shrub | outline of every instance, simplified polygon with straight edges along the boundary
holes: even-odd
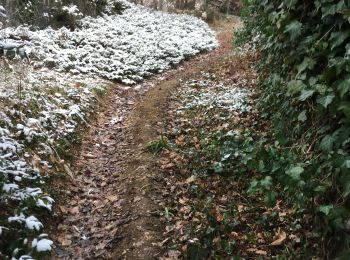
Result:
[[[314,219],[314,224],[318,223],[323,233],[323,237],[329,242],[327,252],[334,253],[341,246],[349,217],[350,171],[350,91],[350,1],[307,0],[286,0],[282,1],[270,0],[245,0],[244,4],[245,8],[242,13],[246,28],[237,33],[237,45],[254,39],[261,56],[257,69],[260,73],[260,83],[262,94],[259,105],[265,113],[264,118],[272,120],[274,128],[271,133],[270,142],[258,144],[259,148],[248,164],[262,173],[261,178],[253,181],[250,190],[270,194],[268,190],[270,186],[280,187],[282,194],[276,196],[285,196],[298,211],[318,216]]]

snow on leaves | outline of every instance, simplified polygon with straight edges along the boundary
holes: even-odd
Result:
[[[122,15],[105,15],[96,18],[88,17],[81,20],[79,28],[74,31],[63,28],[56,30],[49,28],[38,31],[30,31],[27,27],[7,28],[5,35],[26,35],[30,40],[30,50],[34,55],[43,60],[45,64],[56,67],[61,71],[68,71],[74,73],[84,73],[98,75],[111,80],[116,80],[128,84],[133,84],[152,74],[163,71],[187,58],[200,52],[212,50],[218,46],[215,35],[204,21],[187,15],[167,14],[129,3],[129,8],[125,9]]]
[[[47,238],[41,238],[40,233],[44,226],[37,214],[40,210],[50,212],[53,206],[54,200],[46,193],[45,180],[52,172],[51,157],[60,158],[57,152],[60,142],[76,132],[79,125],[85,122],[86,114],[96,100],[96,91],[104,91],[108,83],[98,79],[84,79],[78,75],[67,78],[64,74],[46,70],[37,71],[31,68],[22,68],[20,64],[15,64],[12,72],[1,68],[0,81],[7,84],[0,84],[0,101],[2,105],[0,113],[0,204],[6,206],[6,212],[3,212],[0,221],[1,230],[0,237],[16,248],[10,252],[5,248],[1,248],[0,254],[11,255],[15,258],[24,259],[32,259],[30,255],[51,250],[52,241]],[[17,80],[19,72],[23,74],[21,81]]]

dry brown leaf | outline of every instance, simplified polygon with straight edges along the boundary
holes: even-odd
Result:
[[[57,239],[59,243],[63,246],[70,246],[72,243],[71,239],[71,235],[61,235],[63,236],[59,236]]]
[[[285,232],[280,229],[279,230],[276,236],[278,238],[269,245],[273,246],[278,246],[282,244],[286,239],[287,236]]]
[[[136,196],[135,198],[134,196],[133,202],[137,202],[141,201],[142,198],[140,196]]]
[[[237,208],[239,212],[243,212],[244,210],[244,206],[242,205],[238,205]]]
[[[258,250],[254,252],[257,254],[260,255],[267,255],[267,252],[263,250]]]
[[[164,165],[161,167],[164,169],[170,169],[174,167],[176,165],[173,163],[169,163]]]
[[[106,199],[110,201],[110,202],[114,202],[118,200],[118,196],[116,195],[109,195],[111,196],[106,196]]]
[[[196,179],[196,177],[192,175],[192,176],[186,179],[185,183],[188,184],[189,184],[195,181]]]
[[[246,251],[252,253],[254,253],[258,250],[255,248],[248,248]]]
[[[40,168],[41,160],[41,159],[38,155],[34,154],[32,156],[32,162],[33,166],[37,167],[35,168]]]
[[[65,214],[67,213],[67,209],[63,206],[59,206],[60,211]]]
[[[87,153],[82,156],[87,159],[92,159],[96,158],[96,156],[90,153]]]
[[[179,210],[179,212],[181,212],[187,214],[191,212],[191,207],[189,206],[183,206],[185,207],[181,207]]]
[[[186,138],[185,135],[182,135],[178,137],[175,142],[177,145],[182,145],[186,142],[184,142]]]
[[[182,198],[180,198],[179,201],[180,204],[185,205],[186,204],[186,200]]]
[[[79,213],[79,206],[75,206],[77,207],[74,207],[69,210],[71,214],[73,214],[74,215]]]
[[[107,242],[105,241],[101,242],[96,246],[97,251],[98,250],[100,250],[105,248],[107,244]]]

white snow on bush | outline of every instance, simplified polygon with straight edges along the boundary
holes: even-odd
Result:
[[[43,225],[36,217],[32,216],[31,216],[27,218],[26,217],[25,224],[26,222],[26,227],[29,229],[34,230],[34,229],[38,231],[43,227]]]
[[[51,240],[44,238],[43,238],[39,240],[38,239],[34,239],[32,242],[32,246],[34,249],[35,247],[37,252],[42,252],[51,251],[51,247],[53,243]]]
[[[70,5],[68,6],[64,6],[63,5],[62,10],[73,16],[77,17],[82,16],[82,14],[76,5]]]
[[[129,8],[125,9],[122,15],[104,15],[98,18],[86,17],[79,22],[79,26],[74,32],[64,28],[59,30],[47,29],[34,32],[25,27],[21,27],[13,29],[9,28],[3,33],[7,37],[14,35],[24,35],[30,39],[31,52],[50,66],[55,66],[61,71],[76,73],[84,73],[98,75],[108,79],[121,81],[127,84],[133,84],[152,74],[165,70],[187,58],[203,51],[208,51],[216,48],[218,44],[214,34],[205,22],[195,17],[179,14],[168,14],[137,5],[129,4]]]
[[[92,104],[97,100],[95,92],[104,91],[110,83],[100,79],[88,78],[83,75],[73,75],[68,77],[64,74],[43,69],[39,71],[20,63],[13,63],[11,71],[0,67],[0,102],[1,106],[0,113],[0,201],[1,205],[10,204],[6,211],[6,221],[0,220],[0,239],[6,240],[8,236],[17,238],[12,241],[19,247],[25,245],[30,241],[38,240],[32,250],[43,252],[50,250],[52,243],[50,239],[34,236],[43,228],[43,224],[36,215],[39,209],[51,211],[54,201],[44,190],[45,179],[52,167],[48,161],[51,157],[60,159],[57,153],[61,141],[65,140],[78,131],[77,127],[86,121],[86,114],[92,108]],[[31,259],[30,251],[19,250],[15,248],[12,254],[15,259]],[[31,237],[20,237],[24,234],[29,230]],[[20,257],[19,252],[25,253]]]

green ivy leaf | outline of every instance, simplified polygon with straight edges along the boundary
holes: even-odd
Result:
[[[208,250],[196,244],[192,244],[194,245],[190,245],[187,251],[187,258],[190,259],[197,260],[206,259],[208,254]]]
[[[318,211],[323,213],[327,216],[329,215],[334,206],[332,205],[323,205],[318,207]]]
[[[300,174],[304,172],[304,168],[300,166],[296,166],[291,168],[287,171],[287,174],[295,180],[299,180],[301,179]]]
[[[298,121],[305,122],[307,120],[306,111],[307,110],[303,110],[298,116]]]
[[[317,103],[321,104],[324,108],[327,108],[329,104],[331,104],[333,100],[335,97],[335,95],[333,94],[325,96],[324,96],[317,99]]]
[[[285,0],[283,1],[285,5],[289,8],[291,8],[295,6],[298,1],[299,0]]]
[[[347,44],[345,48],[346,48],[346,56],[349,56],[350,54],[350,44]]]
[[[267,176],[262,180],[260,182],[261,186],[265,188],[265,189],[269,189],[271,187],[272,183],[272,178],[271,176]]]
[[[275,192],[269,192],[265,195],[264,200],[264,202],[268,208],[269,206],[270,208],[275,206],[276,205],[276,201],[277,193]]]
[[[256,180],[254,180],[250,182],[250,186],[247,191],[247,194],[250,195],[258,191],[259,188],[258,187],[259,182]]]
[[[330,135],[326,135],[322,140],[320,144],[321,151],[322,150],[326,152],[328,152],[332,150],[333,148],[334,143],[335,139]]]
[[[343,164],[343,167],[347,169],[350,169],[350,160],[348,159],[349,160],[345,160]]]
[[[302,90],[301,94],[299,98],[300,101],[304,101],[313,95],[315,91],[313,90]]]
[[[339,89],[340,93],[341,98],[344,98],[345,95],[349,93],[350,89],[350,77],[342,81],[341,82],[338,86],[338,91]]]
[[[300,80],[293,80],[289,82],[288,82],[287,86],[288,90],[288,94],[292,95],[296,93],[301,92],[305,87],[306,89],[306,85]]]
[[[290,24],[286,25],[284,32],[284,33],[288,33],[290,35],[290,39],[293,40],[297,39],[301,34],[302,27],[302,23],[299,23],[301,22],[294,20],[296,21],[291,22]]]
[[[331,44],[331,50],[332,50],[340,45],[349,37],[350,33],[350,32],[348,29],[347,31],[341,30],[343,31],[334,32],[332,33],[330,38]]]
[[[315,65],[315,61],[312,59],[308,57],[305,57],[302,63],[298,65],[297,70],[298,68],[298,74],[299,74],[306,70],[307,68],[312,69]]]
[[[341,10],[345,8],[345,5],[344,0],[342,0],[335,4],[326,6],[321,8],[322,14],[323,12],[322,19],[327,16],[329,15],[333,15],[340,11]]]

